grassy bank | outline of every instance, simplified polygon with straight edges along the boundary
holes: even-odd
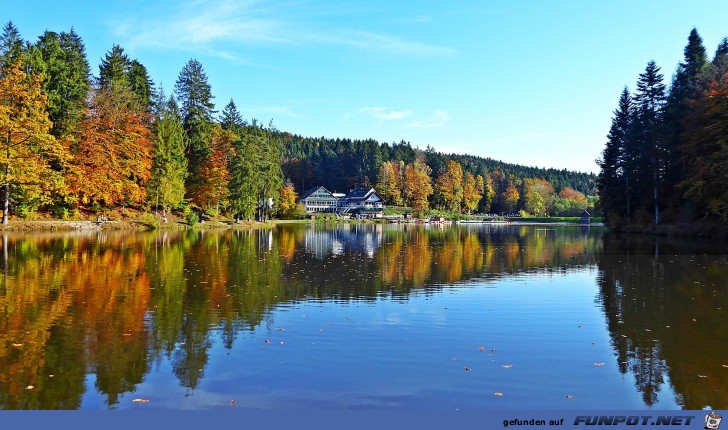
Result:
[[[580,217],[513,217],[507,219],[510,221],[516,223],[516,222],[531,223],[559,223],[580,224],[581,222]],[[591,217],[591,224],[599,223],[603,222],[603,217]]]

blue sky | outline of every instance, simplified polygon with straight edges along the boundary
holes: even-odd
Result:
[[[668,82],[681,58],[691,28],[698,28],[711,58],[720,40],[728,35],[728,4],[725,0],[677,1],[516,1],[310,1],[306,0],[276,1],[186,0],[155,2],[136,0],[110,2],[88,1],[28,1],[5,4],[6,20],[12,20],[26,40],[34,41],[44,30],[63,31],[73,26],[85,42],[93,73],[97,74],[99,61],[115,42],[146,66],[154,80],[171,92],[180,69],[191,57],[200,60],[208,75],[219,111],[232,97],[247,119],[273,120],[278,129],[308,136],[371,138],[388,142],[405,140],[422,149],[429,145],[443,152],[469,153],[521,164],[597,172],[594,160],[600,155],[618,97],[625,84],[631,89],[650,59],[657,61]]]

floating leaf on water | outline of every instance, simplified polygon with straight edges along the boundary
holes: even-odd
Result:
[[[501,392],[495,392],[494,395],[497,396],[503,396],[503,393]]]
[[[265,344],[269,344],[271,341],[269,339],[265,339],[264,342]]]
[[[48,376],[49,378],[53,378],[56,376],[53,374],[49,374]]]
[[[28,385],[26,388],[26,390],[31,390],[35,388],[33,385]]]
[[[501,367],[508,369],[513,367],[513,365],[511,364],[505,364]]]
[[[24,345],[21,343],[12,343],[12,346],[15,347],[21,347]]]
[[[722,367],[727,368],[728,368],[728,365],[724,364],[723,363]]]
[[[235,406],[236,404],[235,400],[231,400],[230,403],[231,406]]]
[[[485,346],[478,346],[478,351],[483,351],[485,350]]]
[[[646,332],[651,332],[651,330],[649,329],[645,329]]]
[[[606,363],[602,362],[595,362],[594,365],[597,366],[602,366]]]
[[[705,375],[696,375],[700,378],[706,378],[709,376]]]
[[[147,399],[137,398],[132,400],[133,403],[148,403],[151,402]]]
[[[693,317],[692,322],[696,322],[698,321],[694,318]]]

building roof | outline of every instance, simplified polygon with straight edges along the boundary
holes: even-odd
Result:
[[[586,210],[584,210],[581,214],[580,216],[582,217],[587,216],[587,217],[591,217],[591,214]]]
[[[376,191],[372,188],[356,188],[350,192],[347,196],[341,199],[342,203],[357,203],[362,202],[367,200],[374,195],[381,201],[382,199]]]
[[[333,194],[324,187],[322,186],[315,186],[306,191],[306,192],[299,197],[299,201],[307,198],[316,192],[320,190],[332,196],[333,198]]]

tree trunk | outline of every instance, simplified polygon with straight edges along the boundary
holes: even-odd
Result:
[[[655,225],[659,225],[660,221],[659,201],[658,194],[658,172],[656,159],[653,165],[653,193],[654,201],[655,209],[654,207],[655,217]]]
[[[6,165],[4,187],[3,206],[2,225],[9,225],[9,199],[10,187],[9,183],[10,177],[10,153],[11,137],[11,133],[9,130],[6,143]]]

